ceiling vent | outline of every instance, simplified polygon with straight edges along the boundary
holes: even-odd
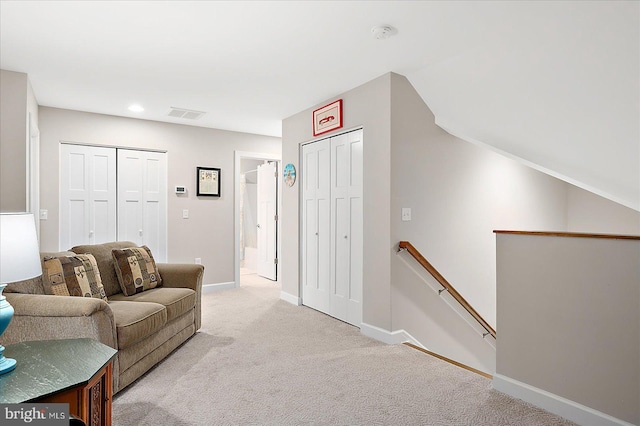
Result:
[[[169,107],[171,108],[168,114],[171,117],[188,119],[192,120],[196,120],[202,117],[206,112],[185,109],[183,108]]]

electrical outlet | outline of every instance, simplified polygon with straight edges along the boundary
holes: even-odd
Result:
[[[202,262],[201,258],[195,258],[195,264],[201,264]]]

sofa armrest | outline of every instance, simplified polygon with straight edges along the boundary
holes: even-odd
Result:
[[[158,270],[162,279],[162,285],[166,287],[178,287],[189,288],[195,291],[201,291],[202,280],[205,266],[196,264],[157,263]]]
[[[82,297],[61,296],[30,294],[10,293],[6,294],[7,300],[14,308],[14,316],[7,329],[2,336],[2,344],[9,344],[23,341],[65,339],[86,337],[91,338],[111,347],[117,350],[117,337],[114,317],[109,305],[101,299]]]
[[[162,279],[162,285],[165,287],[175,287],[190,288],[196,292],[195,321],[195,329],[198,330],[201,326],[201,304],[202,282],[204,271],[204,266],[195,264],[181,264],[157,263],[158,270]]]

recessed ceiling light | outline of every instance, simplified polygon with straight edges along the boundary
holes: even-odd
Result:
[[[388,25],[384,25],[382,26],[377,26],[372,28],[371,31],[374,37],[375,38],[379,40],[386,39],[397,33],[396,29]]]
[[[133,112],[143,112],[144,110],[145,109],[141,106],[137,104],[134,104],[130,106],[129,105],[128,109]]]

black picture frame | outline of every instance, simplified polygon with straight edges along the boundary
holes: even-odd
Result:
[[[221,194],[220,189],[221,168],[203,167],[198,166],[196,176],[197,180],[196,184],[197,192],[197,196],[203,196],[220,197]]]

